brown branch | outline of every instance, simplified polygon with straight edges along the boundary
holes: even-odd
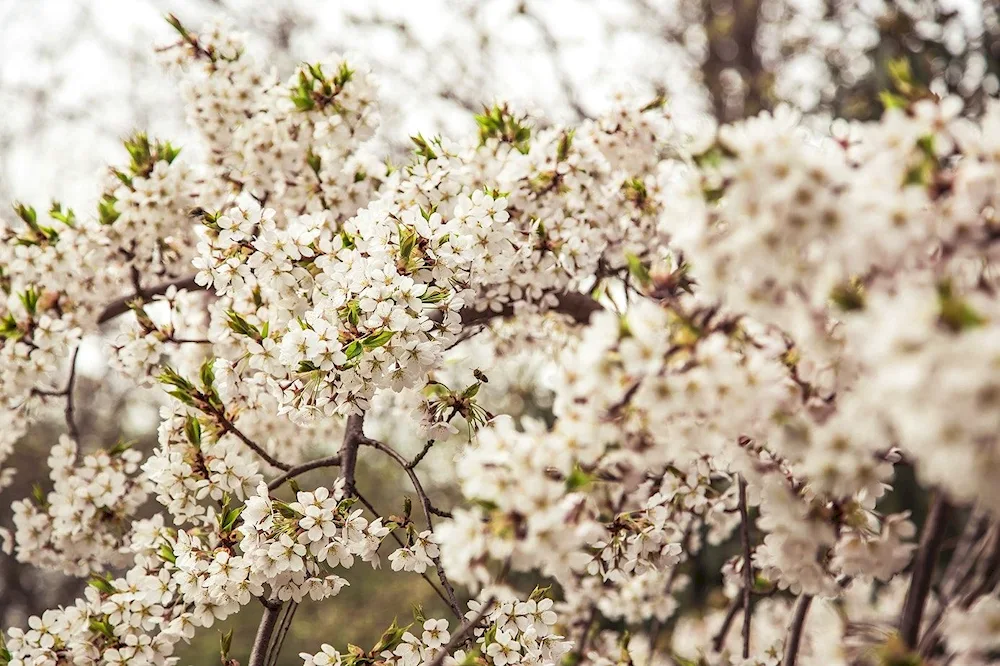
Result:
[[[790,626],[782,666],[795,666],[798,654],[806,618],[812,601],[812,597],[808,595],[801,595],[798,599],[794,611],[792,622]]]
[[[410,469],[415,468],[424,458],[436,442],[437,441],[429,438],[421,450],[406,466]]]
[[[715,652],[720,652],[724,644],[730,629],[735,619],[737,613],[742,609],[745,602],[743,595],[737,595],[731,603],[721,626],[713,640],[713,647]]]
[[[119,298],[107,305],[98,317],[97,323],[102,324],[129,311],[129,304],[136,300],[149,301],[155,296],[164,294],[171,287],[175,287],[179,290],[183,289],[192,290],[200,290],[205,289],[195,282],[194,276],[185,277],[140,290],[126,297]]]
[[[589,636],[592,628],[597,620],[597,609],[596,605],[591,605],[589,614],[587,619],[583,625],[578,643],[573,653],[574,658],[570,663],[579,664],[585,655],[589,640]]]
[[[941,590],[934,616],[929,622],[919,642],[920,655],[929,656],[939,642],[939,628],[946,612],[954,598],[961,594],[971,581],[977,564],[997,532],[996,526],[987,529],[989,522],[987,514],[973,511],[969,517],[958,544],[951,556],[949,564],[940,586]]]
[[[98,318],[98,324],[102,324],[129,311],[128,304],[136,300],[149,301],[155,296],[163,294],[171,287],[190,290],[202,290],[206,289],[196,283],[194,275],[142,289],[137,293],[116,300],[107,305]],[[569,315],[576,323],[587,324],[594,313],[605,308],[587,294],[575,292],[565,292],[557,296],[558,303],[550,311]],[[510,317],[514,315],[514,307],[507,304],[501,311],[479,310],[472,306],[467,306],[461,310],[462,322],[464,326],[472,326],[486,323],[495,317]],[[441,316],[431,312],[431,319]]]
[[[367,438],[363,438],[363,442],[381,451],[396,461],[408,476],[420,502],[428,528],[433,531],[433,521],[430,501],[419,479],[404,457],[385,443]],[[438,555],[432,558],[435,565],[440,581],[448,596],[450,605],[455,612],[460,615],[461,611],[452,585],[444,572]]]
[[[910,585],[906,594],[899,625],[900,636],[906,646],[912,649],[917,647],[923,612],[931,586],[932,577],[942,543],[950,507],[943,492],[939,491],[934,499],[925,523],[915,559]]]
[[[75,422],[74,409],[74,392],[76,377],[76,368],[78,355],[80,350],[79,344],[75,349],[71,357],[70,364],[70,372],[65,387],[58,391],[50,391],[42,389],[33,389],[32,394],[37,396],[50,397],[65,397],[64,410],[64,416],[68,432],[72,439],[78,443],[80,438],[78,429]]]
[[[426,572],[421,572],[421,576],[444,603],[450,607],[450,601],[445,595],[433,582]],[[360,493],[356,491],[355,494],[358,499],[371,513],[377,517],[381,517],[380,512],[376,510],[374,506]],[[389,533],[400,547],[405,547],[405,544],[393,530]],[[455,613],[458,618],[462,617],[461,613]]]
[[[341,458],[340,454],[317,459],[292,467],[271,481],[268,485],[268,491],[274,491],[284,483],[288,480],[315,469],[326,467],[340,466]]]
[[[278,657],[282,648],[286,637],[289,632],[292,620],[299,606],[296,601],[290,601],[286,607],[277,632],[269,649],[269,655],[266,664],[269,666],[276,666]]]
[[[482,605],[480,609],[475,616],[463,624],[452,636],[448,643],[436,654],[434,658],[423,666],[441,666],[446,658],[452,653],[479,624],[492,608],[495,598],[490,596]]]
[[[739,510],[741,518],[741,540],[744,561],[743,566],[743,592],[742,590],[744,612],[742,633],[743,637],[742,655],[744,659],[749,658],[752,611],[752,593],[754,579],[751,558],[751,547],[749,517],[747,502],[747,484],[745,479],[741,474],[738,479],[739,499]]]
[[[265,605],[264,610],[256,635],[248,663],[248,666],[265,666],[268,655],[268,647],[277,623],[278,617],[280,610],[280,606],[269,605]]]
[[[344,480],[345,492],[350,496],[356,495],[356,479],[355,481],[358,448],[366,439],[363,433],[364,421],[364,415],[351,415],[347,421],[344,438],[340,454],[342,471],[341,476]]]
[[[225,432],[235,435],[238,438],[259,456],[272,466],[287,472],[293,467],[286,463],[281,462],[272,456],[258,444],[252,440],[236,427],[220,408],[211,407],[208,412],[210,415],[215,417]]]

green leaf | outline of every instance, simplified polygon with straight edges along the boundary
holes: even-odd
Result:
[[[221,658],[224,663],[228,661],[232,643],[233,634],[233,630],[231,627],[228,632],[224,633],[220,630],[220,652]]]
[[[157,555],[163,560],[172,564],[176,564],[176,557],[171,547],[167,544],[162,544],[159,549]]]
[[[557,148],[557,162],[562,162],[566,160],[568,156],[572,146],[575,130],[570,129],[565,131],[560,138]]]
[[[112,584],[109,578],[103,577],[99,575],[95,574],[88,581],[88,586],[93,587],[103,594],[108,595],[114,594],[118,591]]]
[[[420,134],[410,137],[412,142],[416,145],[417,149],[415,152],[418,156],[428,161],[436,158],[437,154],[433,149],[428,141]]]
[[[230,510],[226,513],[225,517],[221,522],[221,530],[224,532],[228,532],[232,530],[235,524],[245,507],[245,505],[240,506]]]
[[[255,341],[260,342],[263,338],[262,333],[253,325],[248,322],[240,315],[233,310],[228,310],[226,313],[228,327],[238,334],[253,338]]]
[[[438,303],[448,298],[450,294],[449,291],[439,287],[431,287],[419,298],[423,303],[432,304]]]
[[[650,286],[652,280],[648,268],[637,255],[627,253],[626,258],[630,274],[644,287]]]
[[[981,326],[989,321],[979,313],[966,301],[954,293],[950,281],[944,281],[938,285],[938,293],[940,312],[940,321],[947,328],[953,332],[958,333],[973,328]]]
[[[312,151],[311,146],[307,152],[306,159],[307,163],[314,173],[318,176],[320,172],[322,161],[320,156]]]
[[[575,465],[573,469],[567,477],[565,481],[565,487],[568,492],[573,492],[587,486],[593,482],[595,478],[583,470],[579,465]]]
[[[214,372],[214,358],[210,357],[203,362],[200,368],[199,376],[203,387],[206,390],[211,390],[214,385],[214,381],[215,377]]]
[[[44,490],[41,485],[36,482],[33,484],[32,491],[32,496],[36,504],[43,507],[48,506],[47,498],[47,494]]]
[[[192,415],[189,415],[186,420],[185,425],[185,434],[189,442],[196,447],[200,448],[201,442],[201,427],[199,419]]]
[[[346,346],[343,351],[348,360],[352,360],[358,356],[363,352],[363,345],[361,341],[355,340]]]
[[[896,109],[905,109],[907,106],[907,102],[905,98],[897,94],[887,90],[879,91],[879,99],[885,110]]]
[[[129,441],[125,440],[119,440],[108,452],[109,456],[114,457],[119,456],[126,451],[132,448],[134,442]]]
[[[858,279],[852,279],[851,281],[835,286],[831,292],[830,299],[837,307],[846,312],[862,310],[865,306],[866,302],[864,285]]]
[[[370,350],[375,349],[384,345],[394,336],[395,332],[390,330],[384,330],[378,333],[370,335],[362,340],[362,344],[365,349]]]
[[[404,266],[408,263],[411,255],[416,243],[417,235],[416,231],[401,225],[399,230],[400,236],[400,258]]]
[[[60,203],[56,201],[53,201],[49,213],[50,217],[61,222],[70,227],[74,227],[76,220],[74,211],[68,207],[64,212]]]
[[[100,620],[92,617],[89,622],[89,628],[96,633],[99,633],[105,636],[109,639],[114,640],[115,636],[113,631],[109,623],[106,619]]]

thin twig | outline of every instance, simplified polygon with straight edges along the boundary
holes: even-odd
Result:
[[[433,531],[433,522],[430,501],[419,479],[412,468],[408,466],[406,459],[390,446],[380,441],[364,438],[365,443],[381,451],[395,460],[408,476],[420,502],[428,528]],[[434,563],[441,583],[447,594],[452,608],[457,614],[461,613],[453,587],[443,570],[439,555],[431,558]]]
[[[923,612],[931,586],[932,577],[942,543],[950,507],[943,492],[939,491],[934,499],[925,523],[916,555],[910,585],[907,591],[899,624],[900,636],[906,646],[910,648],[917,648]]]
[[[77,362],[80,348],[78,345],[71,358],[70,365],[70,374],[65,389],[65,393],[66,397],[64,409],[64,416],[70,436],[77,442],[80,440],[79,431],[75,422],[74,409],[74,391],[76,378]]]
[[[736,596],[731,603],[721,626],[713,640],[713,647],[715,652],[721,651],[733,623],[737,614],[743,607],[745,600],[742,594]]]
[[[744,659],[749,659],[752,612],[752,594],[754,577],[752,568],[749,514],[747,503],[747,485],[745,479],[741,474],[738,479],[739,499],[739,510],[741,518],[741,540],[743,552],[743,592],[742,590],[744,612],[742,633],[743,637],[742,655]]]
[[[298,476],[312,470],[325,467],[331,467],[340,465],[341,457],[339,453],[334,455],[317,459],[292,467],[271,481],[268,485],[268,491],[274,491],[284,483],[290,479]]]
[[[236,427],[221,409],[212,407],[208,413],[215,417],[225,432],[235,435],[237,437],[259,456],[272,466],[287,472],[293,467],[289,464],[281,462],[269,454],[259,445],[252,440]]]
[[[420,452],[407,464],[407,468],[412,469],[416,467],[423,459],[434,445],[436,440],[430,438],[425,444]]]
[[[579,640],[577,642],[577,646],[573,653],[574,659],[569,663],[580,663],[585,654],[589,640],[591,630],[597,619],[597,609],[596,605],[592,605],[587,619],[582,628]]]
[[[805,622],[812,600],[812,596],[808,595],[801,595],[796,603],[792,621],[789,630],[784,657],[782,662],[782,666],[795,666],[799,650]]]
[[[983,556],[988,546],[994,539],[998,529],[995,525],[986,530],[985,534],[981,534],[988,524],[988,518],[985,514],[977,516],[974,511],[968,520],[958,545],[952,554],[950,563],[943,577],[934,615],[927,625],[925,630],[919,641],[919,651],[922,656],[930,655],[939,641],[939,630],[945,614],[955,597],[963,593],[972,579],[976,565]]]
[[[434,583],[426,571],[420,574],[421,576],[434,591],[444,603],[450,607],[450,602],[448,598]],[[373,514],[377,517],[382,516],[369,501],[359,492],[355,491],[355,495],[362,504]],[[400,547],[405,547],[405,544],[393,530],[390,534]],[[461,618],[462,613],[456,613],[456,617]]]
[[[79,442],[79,432],[75,423],[74,410],[74,392],[76,377],[76,368],[78,355],[81,347],[78,344],[73,353],[70,362],[70,372],[66,383],[63,389],[56,391],[34,388],[31,392],[33,395],[45,397],[61,397],[65,398],[64,409],[64,416],[67,427],[67,431],[74,441]]]
[[[475,616],[463,624],[452,636],[448,643],[436,654],[434,658],[423,666],[440,666],[444,661],[465,639],[479,624],[482,620],[489,612],[493,605],[495,598],[491,597],[483,603],[480,609]]]

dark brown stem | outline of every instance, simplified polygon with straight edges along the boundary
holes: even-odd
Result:
[[[129,311],[128,304],[136,300],[149,301],[155,296],[163,294],[171,287],[190,290],[202,290],[206,289],[196,283],[194,276],[189,276],[139,290],[137,293],[113,301],[105,307],[98,317],[98,324],[102,324]],[[575,292],[565,292],[557,295],[558,303],[551,311],[569,315],[576,323],[587,324],[594,313],[603,309],[602,305],[586,294]],[[488,310],[478,310],[474,307],[468,306],[461,311],[462,322],[465,327],[488,323],[493,318],[514,316],[513,306],[506,306],[499,312]],[[435,318],[433,312],[431,318]]]
[[[416,467],[423,459],[434,445],[437,440],[430,439],[425,444],[419,453],[407,464],[407,468],[412,469]]]
[[[550,310],[567,315],[580,324],[587,324],[594,313],[604,309],[602,305],[586,294],[575,292],[565,292],[557,296],[558,304]],[[472,326],[486,323],[497,317],[511,317],[514,313],[513,306],[507,305],[499,313],[488,309],[480,311],[470,307],[463,308],[461,315],[463,326]]]
[[[328,457],[317,459],[292,467],[279,476],[272,480],[268,485],[268,491],[274,491],[284,483],[288,480],[315,469],[326,467],[331,467],[340,465],[341,457],[339,453]]]
[[[450,606],[450,601],[445,595],[433,582],[426,572],[420,574],[422,577],[444,603]],[[380,512],[360,493],[356,491],[356,495],[358,499],[371,513],[377,517],[381,516]],[[400,547],[405,547],[404,543],[394,531],[389,533]],[[462,613],[456,613],[456,617],[462,619]]]
[[[78,345],[71,356],[70,365],[70,370],[66,385],[62,390],[56,391],[50,391],[42,389],[33,389],[32,393],[37,396],[50,397],[61,397],[65,398],[64,407],[64,416],[68,433],[75,442],[79,443],[79,431],[75,423],[74,406],[74,392],[76,377],[76,366],[80,348]]]
[[[942,544],[950,506],[945,498],[944,493],[939,491],[933,501],[925,523],[916,555],[910,585],[906,593],[899,625],[900,636],[906,646],[912,649],[917,647],[922,618],[939,552]]]
[[[792,621],[789,630],[784,657],[782,662],[782,666],[795,666],[807,615],[812,601],[812,597],[808,595],[801,595],[796,603]]]
[[[271,455],[237,428],[221,409],[212,407],[209,411],[210,415],[214,416],[225,432],[235,435],[238,438],[246,445],[269,464],[286,472],[290,470],[292,466],[278,460]]]
[[[591,630],[597,619],[597,610],[596,606],[591,606],[589,615],[582,628],[576,649],[574,651],[575,659],[569,663],[580,663],[584,657],[587,649]]]
[[[257,632],[250,657],[248,662],[248,666],[265,666],[268,655],[268,648],[274,631],[276,626],[280,610],[280,606],[265,605],[264,610]]]
[[[743,607],[745,600],[742,594],[735,597],[730,605],[722,624],[718,632],[713,640],[713,647],[715,652],[721,651],[733,623],[737,614]]]
[[[742,633],[743,639],[742,655],[744,659],[749,658],[752,611],[752,594],[754,578],[752,566],[749,515],[747,503],[747,485],[745,479],[741,474],[738,479],[739,501],[739,510],[741,518],[741,541],[743,553],[743,588],[742,592],[744,612]]]
[[[340,453],[341,465],[341,477],[344,481],[345,492],[350,496],[356,495],[356,469],[358,449],[365,439],[363,432],[364,422],[364,415],[351,415],[347,421],[345,435]]]
[[[178,289],[197,290],[204,289],[195,282],[194,276],[189,276],[139,290],[131,295],[116,300],[107,305],[98,317],[97,323],[102,324],[129,311],[129,304],[136,300],[149,301],[154,296],[163,294],[172,286]]]
[[[433,521],[430,501],[418,477],[412,468],[408,464],[405,458],[390,446],[380,441],[363,438],[363,442],[383,452],[397,462],[409,478],[420,503],[428,528],[433,531]],[[453,587],[446,575],[440,562],[440,558],[437,556],[432,558],[439,576],[440,581],[448,596],[450,605],[455,612],[460,615],[461,613]]]
[[[448,643],[436,654],[434,658],[425,664],[425,666],[440,666],[444,661],[465,639],[479,624],[492,607],[495,599],[491,597],[484,602],[476,615],[461,626],[452,636]]]
[[[289,632],[292,620],[297,610],[299,604],[291,600],[285,608],[278,630],[270,647],[269,652],[269,656],[267,662],[268,666],[276,666],[279,655],[286,637]]]

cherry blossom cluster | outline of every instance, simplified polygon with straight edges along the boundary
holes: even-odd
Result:
[[[397,665],[698,663],[711,665],[988,663],[996,643],[1000,550],[1000,337],[996,271],[1000,185],[1000,101],[989,101],[981,118],[966,117],[957,101],[920,94],[890,96],[878,121],[822,123],[781,108],[689,137],[676,126],[666,99],[621,97],[605,115],[573,127],[553,125],[498,103],[475,117],[479,133],[457,140],[416,135],[411,156],[400,165],[375,158],[376,85],[363,65],[337,55],[299,67],[286,79],[257,65],[240,39],[219,29],[197,34],[171,17],[178,41],[161,51],[178,75],[204,155],[137,133],[125,141],[129,164],[111,169],[95,213],[80,216],[54,203],[45,216],[22,204],[0,228],[0,415],[11,424],[0,437],[0,464],[41,408],[62,403],[68,432],[49,452],[50,482],[13,506],[14,529],[3,545],[21,561],[91,579],[84,597],[8,630],[0,665],[171,664],[176,643],[256,602],[265,608],[250,666],[273,660],[294,604],[336,596],[355,562],[422,575],[460,623],[416,614],[415,625],[390,627],[372,650],[328,644],[302,658],[307,666]],[[162,384],[157,446],[147,455],[123,445],[92,451],[73,420],[76,352],[105,325],[113,374],[133,384]],[[361,448],[390,488],[394,469],[407,484],[400,514],[380,515],[365,498],[357,472]],[[721,561],[718,599],[692,599],[698,564]],[[913,475],[930,494],[930,507],[901,506],[897,488]],[[131,521],[149,496],[160,505],[153,518]],[[431,497],[448,488],[461,500],[447,509]],[[12,482],[12,470],[1,468],[0,490]]]
[[[494,666],[507,666],[511,664],[534,664],[541,666],[557,664],[571,649],[571,642],[556,634],[557,615],[553,610],[553,600],[537,587],[525,601],[519,598],[508,588],[500,588],[496,591],[504,595],[469,601],[469,609],[456,637],[465,640],[465,646],[451,654],[443,652],[453,639],[448,620],[418,617],[418,628],[392,626],[383,635],[378,645],[366,654],[351,653],[343,654],[328,644],[323,644],[320,652],[314,654],[302,653],[304,666],[350,666],[368,655],[392,666],[419,666],[443,657],[442,663],[452,666],[469,663],[485,663]]]
[[[84,576],[123,563],[122,555],[128,552],[129,523],[132,515],[146,502],[150,483],[138,472],[142,453],[125,445],[81,455],[76,442],[64,434],[50,451],[48,461],[53,489],[47,492],[39,486],[33,498],[13,502],[12,507],[15,530],[16,556],[20,561],[78,576]]]

